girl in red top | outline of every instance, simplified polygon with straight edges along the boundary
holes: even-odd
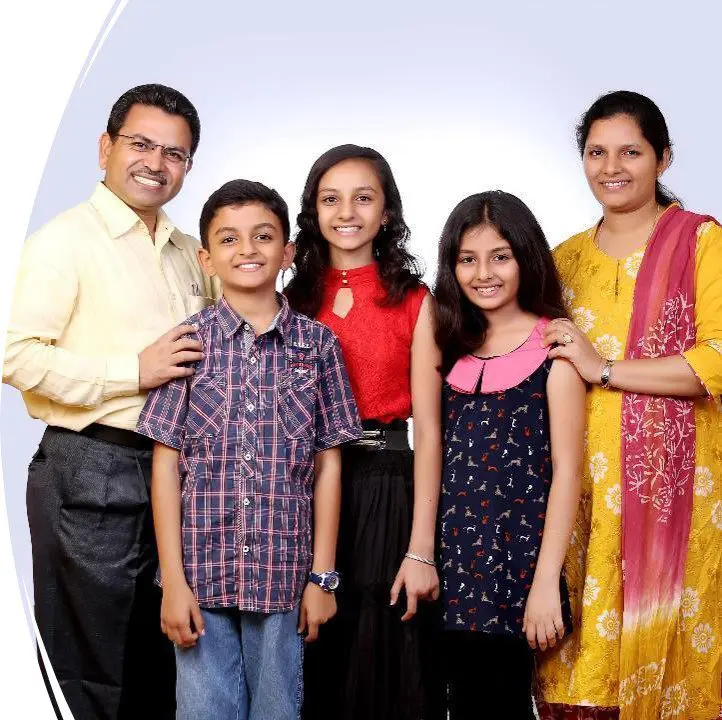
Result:
[[[341,578],[336,619],[321,629],[318,643],[306,649],[304,716],[308,719],[417,720],[443,717],[443,689],[438,686],[441,673],[431,670],[433,625],[437,603],[421,605],[420,600],[437,600],[440,590],[434,559],[434,536],[441,466],[439,353],[435,344],[430,294],[421,281],[417,261],[405,248],[410,233],[403,219],[401,198],[388,163],[376,150],[347,144],[325,152],[311,168],[302,197],[294,276],[286,290],[291,307],[328,325],[338,335],[365,431],[365,438],[343,449],[342,503],[337,562]],[[414,455],[409,448],[406,422],[413,413]]]

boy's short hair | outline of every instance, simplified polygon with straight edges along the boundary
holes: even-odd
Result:
[[[290,238],[290,226],[288,206],[278,192],[258,182],[248,180],[238,179],[226,183],[210,195],[202,210],[199,223],[200,229],[200,236],[203,248],[208,250],[208,233],[211,222],[220,209],[230,206],[242,206],[251,203],[258,203],[264,206],[278,218],[282,227],[284,243],[288,243]]]
[[[196,109],[186,96],[174,88],[154,83],[136,86],[122,94],[114,104],[109,115],[107,126],[107,132],[114,141],[117,137],[131,108],[136,104],[156,107],[169,114],[182,117],[188,125],[191,133],[191,146],[188,153],[193,157],[199,144],[200,132],[200,120]]]

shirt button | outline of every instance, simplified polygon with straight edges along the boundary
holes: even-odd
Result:
[[[252,454],[250,453],[246,453],[244,456],[244,457],[246,461],[250,461],[252,458]]]
[[[243,499],[243,503],[245,507],[249,506],[251,501],[249,501],[251,500],[247,497]]]
[[[343,279],[342,282],[342,284],[346,285],[348,284],[348,280],[347,279]]]
[[[255,364],[257,361],[256,357],[255,355],[251,355],[249,361],[251,364]]]
[[[248,403],[247,406],[246,405],[248,411],[251,412],[255,410],[255,405],[252,403]]]
[[[244,545],[242,549],[243,553],[246,554],[250,552],[250,550],[249,546],[245,545]]]

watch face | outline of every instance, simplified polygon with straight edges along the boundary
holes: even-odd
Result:
[[[327,584],[328,588],[333,591],[338,588],[340,582],[338,574],[333,573],[328,579]]]

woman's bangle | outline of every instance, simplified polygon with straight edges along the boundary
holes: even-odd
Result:
[[[429,559],[410,552],[406,552],[404,557],[421,563],[435,567],[436,563],[432,560]]]

